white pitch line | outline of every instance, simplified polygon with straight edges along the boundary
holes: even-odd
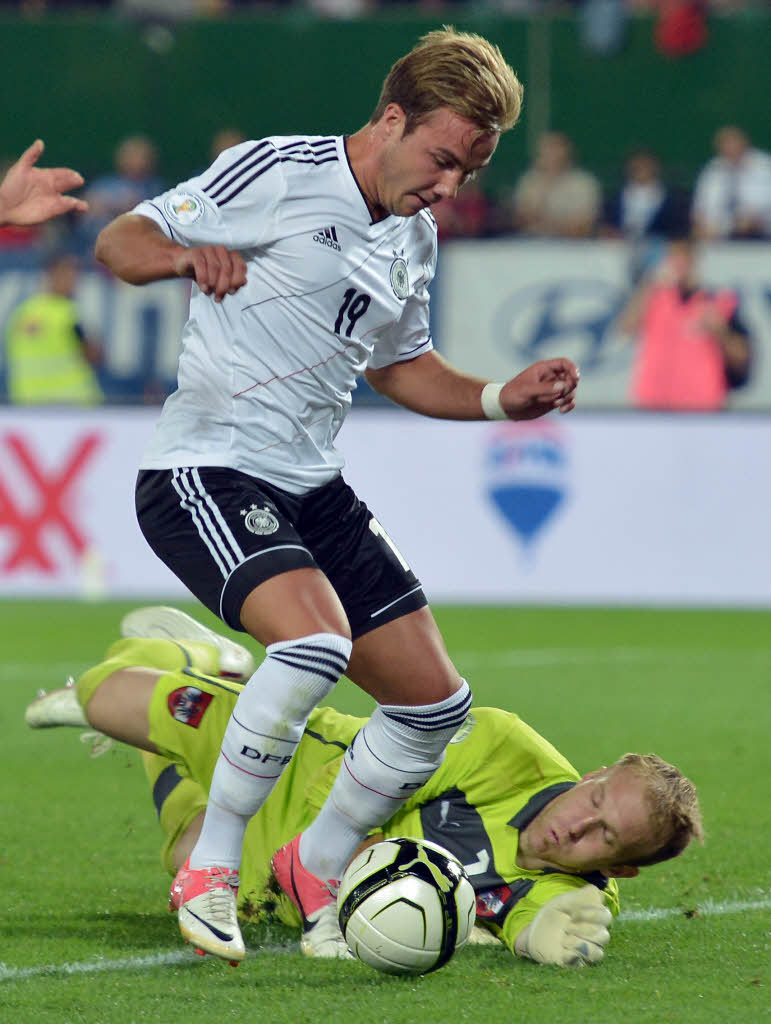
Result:
[[[771,895],[757,900],[717,902],[709,899],[697,904],[693,909],[696,912],[692,916],[711,916],[767,909],[771,909]],[[619,916],[619,922],[646,922],[681,916],[686,917],[690,915],[692,911],[686,911],[681,908],[648,908],[636,910],[622,911]]]
[[[72,963],[52,964],[26,968],[16,968],[0,963],[0,983],[6,981],[25,980],[29,978],[44,976],[91,974],[115,970],[134,970],[144,968],[153,968],[184,963],[196,965],[204,962],[206,958],[198,956],[191,951],[185,949],[163,953],[116,959],[99,959]],[[283,945],[260,946],[257,950],[247,951],[246,958],[252,958],[266,953],[270,954],[293,952],[297,947],[295,942]]]
[[[184,963],[201,963],[204,959],[196,956],[187,949],[170,952],[111,960],[102,958],[95,960],[61,964],[52,964],[26,968],[16,968],[0,963],[0,982],[24,980],[41,976],[74,975],[159,967]],[[771,908],[771,895],[755,900],[722,902],[706,900],[696,905],[695,909],[700,917],[762,910]],[[647,922],[686,916],[682,908],[649,908],[622,912],[618,919],[620,923]],[[281,945],[266,945],[247,952],[247,959],[266,954],[295,952],[298,947],[294,942]]]

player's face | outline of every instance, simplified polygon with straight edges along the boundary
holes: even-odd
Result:
[[[598,870],[610,875],[620,873],[614,869],[635,857],[652,851],[655,846],[645,794],[645,783],[631,770],[618,769],[592,773],[571,789],[561,794],[548,804],[520,834],[518,864],[531,869],[544,866],[554,867],[571,873]]]
[[[384,115],[383,122],[386,138],[382,154],[377,191],[378,204],[388,213],[400,216],[411,216],[443,199],[454,197],[461,185],[490,160],[497,146],[500,133],[492,132],[481,134],[472,122],[446,108],[435,111],[408,134],[404,134],[405,114],[397,104],[391,104]]]

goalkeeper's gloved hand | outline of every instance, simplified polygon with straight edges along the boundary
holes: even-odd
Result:
[[[594,885],[587,885],[581,888],[555,896],[540,909],[531,923],[516,939],[516,952],[543,964],[566,966],[580,966],[599,963],[604,955],[604,948],[611,938],[608,929],[612,921],[611,913],[604,904],[602,893]]]

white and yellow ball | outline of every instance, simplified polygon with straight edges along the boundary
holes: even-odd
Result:
[[[475,922],[475,894],[462,864],[449,852],[436,844],[407,838],[384,840],[369,847],[351,861],[342,879],[338,899],[338,913],[341,930],[350,948],[359,959],[375,969],[392,974],[424,974],[441,968],[467,940]]]

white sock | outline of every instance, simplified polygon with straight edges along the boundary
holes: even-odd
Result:
[[[190,867],[197,868],[216,866],[237,869],[240,865],[243,836],[249,820],[262,805],[294,753],[311,711],[332,689],[346,668],[352,647],[351,641],[339,635],[322,633],[267,646],[265,659],[241,692],[226,729],[209,792],[209,801],[200,836],[190,856]]]
[[[471,693],[464,679],[460,688],[450,697],[436,704],[415,707],[409,706],[380,705],[349,746],[331,792],[314,821],[300,837],[299,853],[302,866],[322,880],[339,879],[358,846],[371,829],[381,825],[396,812],[408,797],[428,780],[441,763],[446,745],[464,721],[471,703]]]

